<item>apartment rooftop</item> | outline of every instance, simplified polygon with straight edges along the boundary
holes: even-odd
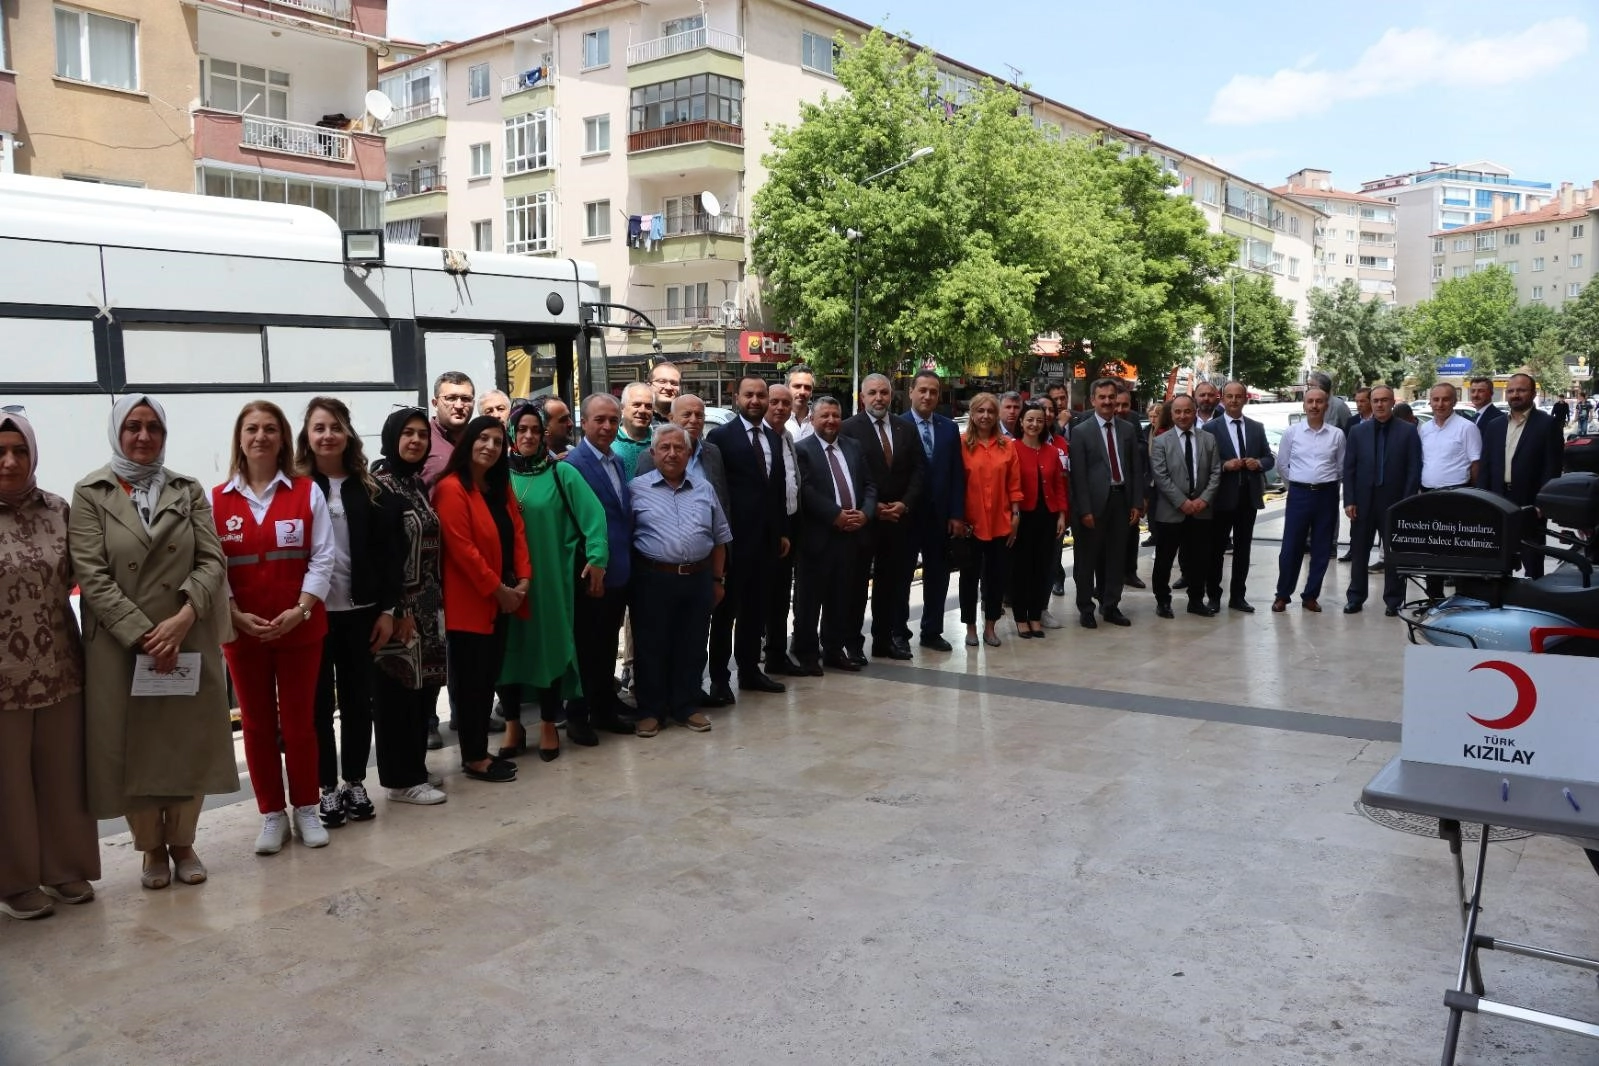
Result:
[[[1391,206],[1386,200],[1358,193],[1340,190],[1290,184],[1273,187],[1270,191],[1276,194],[1299,198],[1304,197],[1356,202],[1374,205]]]
[[[1590,188],[1576,189],[1569,183],[1563,183],[1557,197],[1549,203],[1532,210],[1507,213],[1496,219],[1433,233],[1433,237],[1451,237],[1530,225],[1582,219],[1599,209],[1599,179]]]

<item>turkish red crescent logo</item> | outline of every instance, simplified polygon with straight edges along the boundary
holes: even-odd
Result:
[[[1512,681],[1516,688],[1517,696],[1515,705],[1509,713],[1499,719],[1486,719],[1468,715],[1473,721],[1485,728],[1497,730],[1509,730],[1520,726],[1529,720],[1536,708],[1537,692],[1534,682],[1523,669],[1505,661],[1496,660],[1480,663],[1470,670],[1490,669],[1501,673]]]

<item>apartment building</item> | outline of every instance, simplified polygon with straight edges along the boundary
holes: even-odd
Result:
[[[0,168],[31,174],[318,207],[349,228],[380,226],[386,178],[384,139],[364,126],[364,95],[376,84],[377,52],[385,47],[387,0],[96,0],[86,4],[34,0],[0,0],[0,46],[7,69],[0,81]]]
[[[1536,210],[1551,201],[1554,187],[1551,183],[1515,178],[1510,170],[1489,160],[1462,164],[1432,163],[1428,168],[1366,181],[1361,185],[1362,194],[1386,200],[1396,206],[1397,246],[1395,279],[1397,303],[1408,305],[1430,297],[1432,282],[1430,274],[1432,234],[1491,221],[1497,214]]]
[[[1599,254],[1599,180],[1581,190],[1563,182],[1551,202],[1534,210],[1499,214],[1491,220],[1432,234],[1431,283],[1465,276],[1494,264],[1502,265],[1515,279],[1519,303],[1541,303],[1556,309],[1578,296],[1593,277],[1595,259]]]
[[[594,1],[473,40],[449,43],[382,70],[380,86],[396,107],[383,129],[389,145],[389,238],[473,249],[578,257],[597,263],[611,300],[643,311],[659,327],[664,353],[684,361],[784,351],[779,324],[764,320],[757,280],[748,275],[748,207],[766,175],[761,158],[771,150],[769,126],[797,122],[801,103],[840,90],[833,73],[835,35],[857,39],[872,27],[805,0],[669,0],[643,5],[627,0]],[[1120,140],[1129,152],[1152,155],[1177,183],[1172,194],[1192,196],[1215,230],[1239,236],[1241,267],[1271,273],[1302,315],[1313,272],[1319,211],[1150,139],[1030,92],[1024,97],[1035,125],[1051,136],[1104,135]],[[935,53],[943,105],[960,107],[991,75]],[[650,355],[648,336],[614,334],[609,349],[642,359]]]
[[[1349,279],[1357,284],[1363,301],[1377,300],[1391,304],[1396,301],[1396,207],[1384,200],[1335,188],[1330,171],[1306,168],[1289,175],[1286,184],[1272,190],[1323,212],[1328,218],[1318,225],[1322,248],[1315,261],[1314,285],[1333,289]]]

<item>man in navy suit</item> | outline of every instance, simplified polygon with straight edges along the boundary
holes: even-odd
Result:
[[[912,551],[909,514],[919,506],[926,460],[917,440],[917,431],[890,414],[893,390],[889,377],[873,373],[862,381],[862,410],[842,423],[839,434],[857,444],[876,489],[875,511],[863,539],[869,540],[869,554],[859,559],[849,578],[852,628],[848,650],[856,658],[864,658],[864,617],[870,584],[872,613],[872,656],[899,660],[913,658],[907,639],[899,635],[908,623],[910,584],[915,563],[906,559]]]
[[[1275,461],[1261,423],[1244,415],[1249,390],[1239,381],[1228,382],[1222,393],[1223,412],[1202,427],[1216,437],[1223,469],[1215,500],[1215,521],[1205,584],[1209,608],[1219,609],[1227,544],[1230,540],[1234,558],[1227,606],[1242,613],[1255,612],[1245,597],[1256,516],[1263,506],[1264,472],[1273,469]]]
[[[1562,473],[1563,442],[1554,418],[1534,406],[1536,384],[1529,375],[1518,373],[1510,377],[1505,388],[1505,399],[1510,412],[1486,423],[1479,417],[1478,425],[1482,440],[1482,460],[1479,466],[1477,487],[1504,497],[1519,506],[1532,506],[1544,484]],[[1522,551],[1523,569],[1527,577],[1541,577],[1544,573],[1544,557],[1540,551],[1528,548]],[[1523,531],[1523,539],[1542,545],[1547,539],[1547,524],[1541,516]]]
[[[1505,417],[1505,413],[1492,402],[1494,385],[1491,378],[1483,376],[1471,378],[1468,382],[1468,397],[1474,411],[1476,425],[1480,432],[1493,422]],[[1508,404],[1508,385],[1506,396]]]
[[[789,552],[784,449],[775,432],[765,422],[768,394],[767,382],[750,375],[737,382],[735,396],[739,416],[709,432],[705,437],[722,451],[732,509],[728,516],[733,535],[727,573],[726,594],[713,615],[708,660],[712,684],[707,704],[723,707],[736,701],[730,683],[730,658],[737,661],[740,689],[776,693],[786,688],[761,670],[762,643],[766,627],[767,569]]]
[[[1375,538],[1380,535],[1386,557],[1390,532],[1386,515],[1394,503],[1420,492],[1423,461],[1421,438],[1415,426],[1393,417],[1395,397],[1389,385],[1376,385],[1369,394],[1373,416],[1354,425],[1348,433],[1342,472],[1345,512],[1352,522],[1350,546],[1351,572],[1343,613],[1360,613],[1369,590],[1368,578],[1369,556]],[[1403,579],[1393,566],[1385,567],[1383,597],[1387,615],[1396,616],[1403,599]]]
[[[631,567],[633,525],[629,483],[634,473],[612,449],[620,422],[621,406],[609,394],[593,394],[582,403],[582,441],[564,460],[580,473],[601,502],[606,516],[610,563],[606,570],[603,595],[595,598],[580,591],[576,598],[574,625],[583,696],[567,705],[567,736],[573,743],[590,746],[598,743],[594,726],[629,735],[634,729],[626,707],[615,694],[614,673],[618,639],[626,606]]]
[[[796,446],[797,461],[801,467],[800,490],[804,531],[796,581],[793,653],[804,672],[820,677],[823,661],[830,668],[857,673],[867,662],[858,645],[862,639],[860,618],[856,613],[856,590],[846,576],[864,573],[873,553],[869,532],[879,503],[870,465],[861,444],[841,433],[841,406],[835,398],[825,395],[811,405],[812,434]]]
[[[922,569],[923,611],[920,623],[920,647],[936,651],[951,651],[951,646],[942,636],[950,574],[948,556],[950,538],[964,535],[965,472],[958,428],[950,418],[936,412],[943,386],[937,373],[925,369],[916,375],[910,388],[911,411],[899,419],[911,428],[925,464],[920,504],[910,513],[911,550],[905,554],[906,585],[919,555]],[[908,605],[897,636],[909,644]]]

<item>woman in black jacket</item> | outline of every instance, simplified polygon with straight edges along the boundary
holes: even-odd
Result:
[[[403,565],[394,508],[384,506],[383,491],[369,473],[361,438],[353,431],[349,410],[341,400],[318,396],[309,403],[297,443],[296,464],[318,483],[327,499],[334,534],[336,559],[326,606],[328,623],[318,682],[315,715],[319,751],[320,817],[327,828],[372,818],[376,812],[363,783],[372,741],[371,687],[374,656],[392,637],[402,594]],[[333,721],[335,705],[339,710],[341,742],[336,748]]]

